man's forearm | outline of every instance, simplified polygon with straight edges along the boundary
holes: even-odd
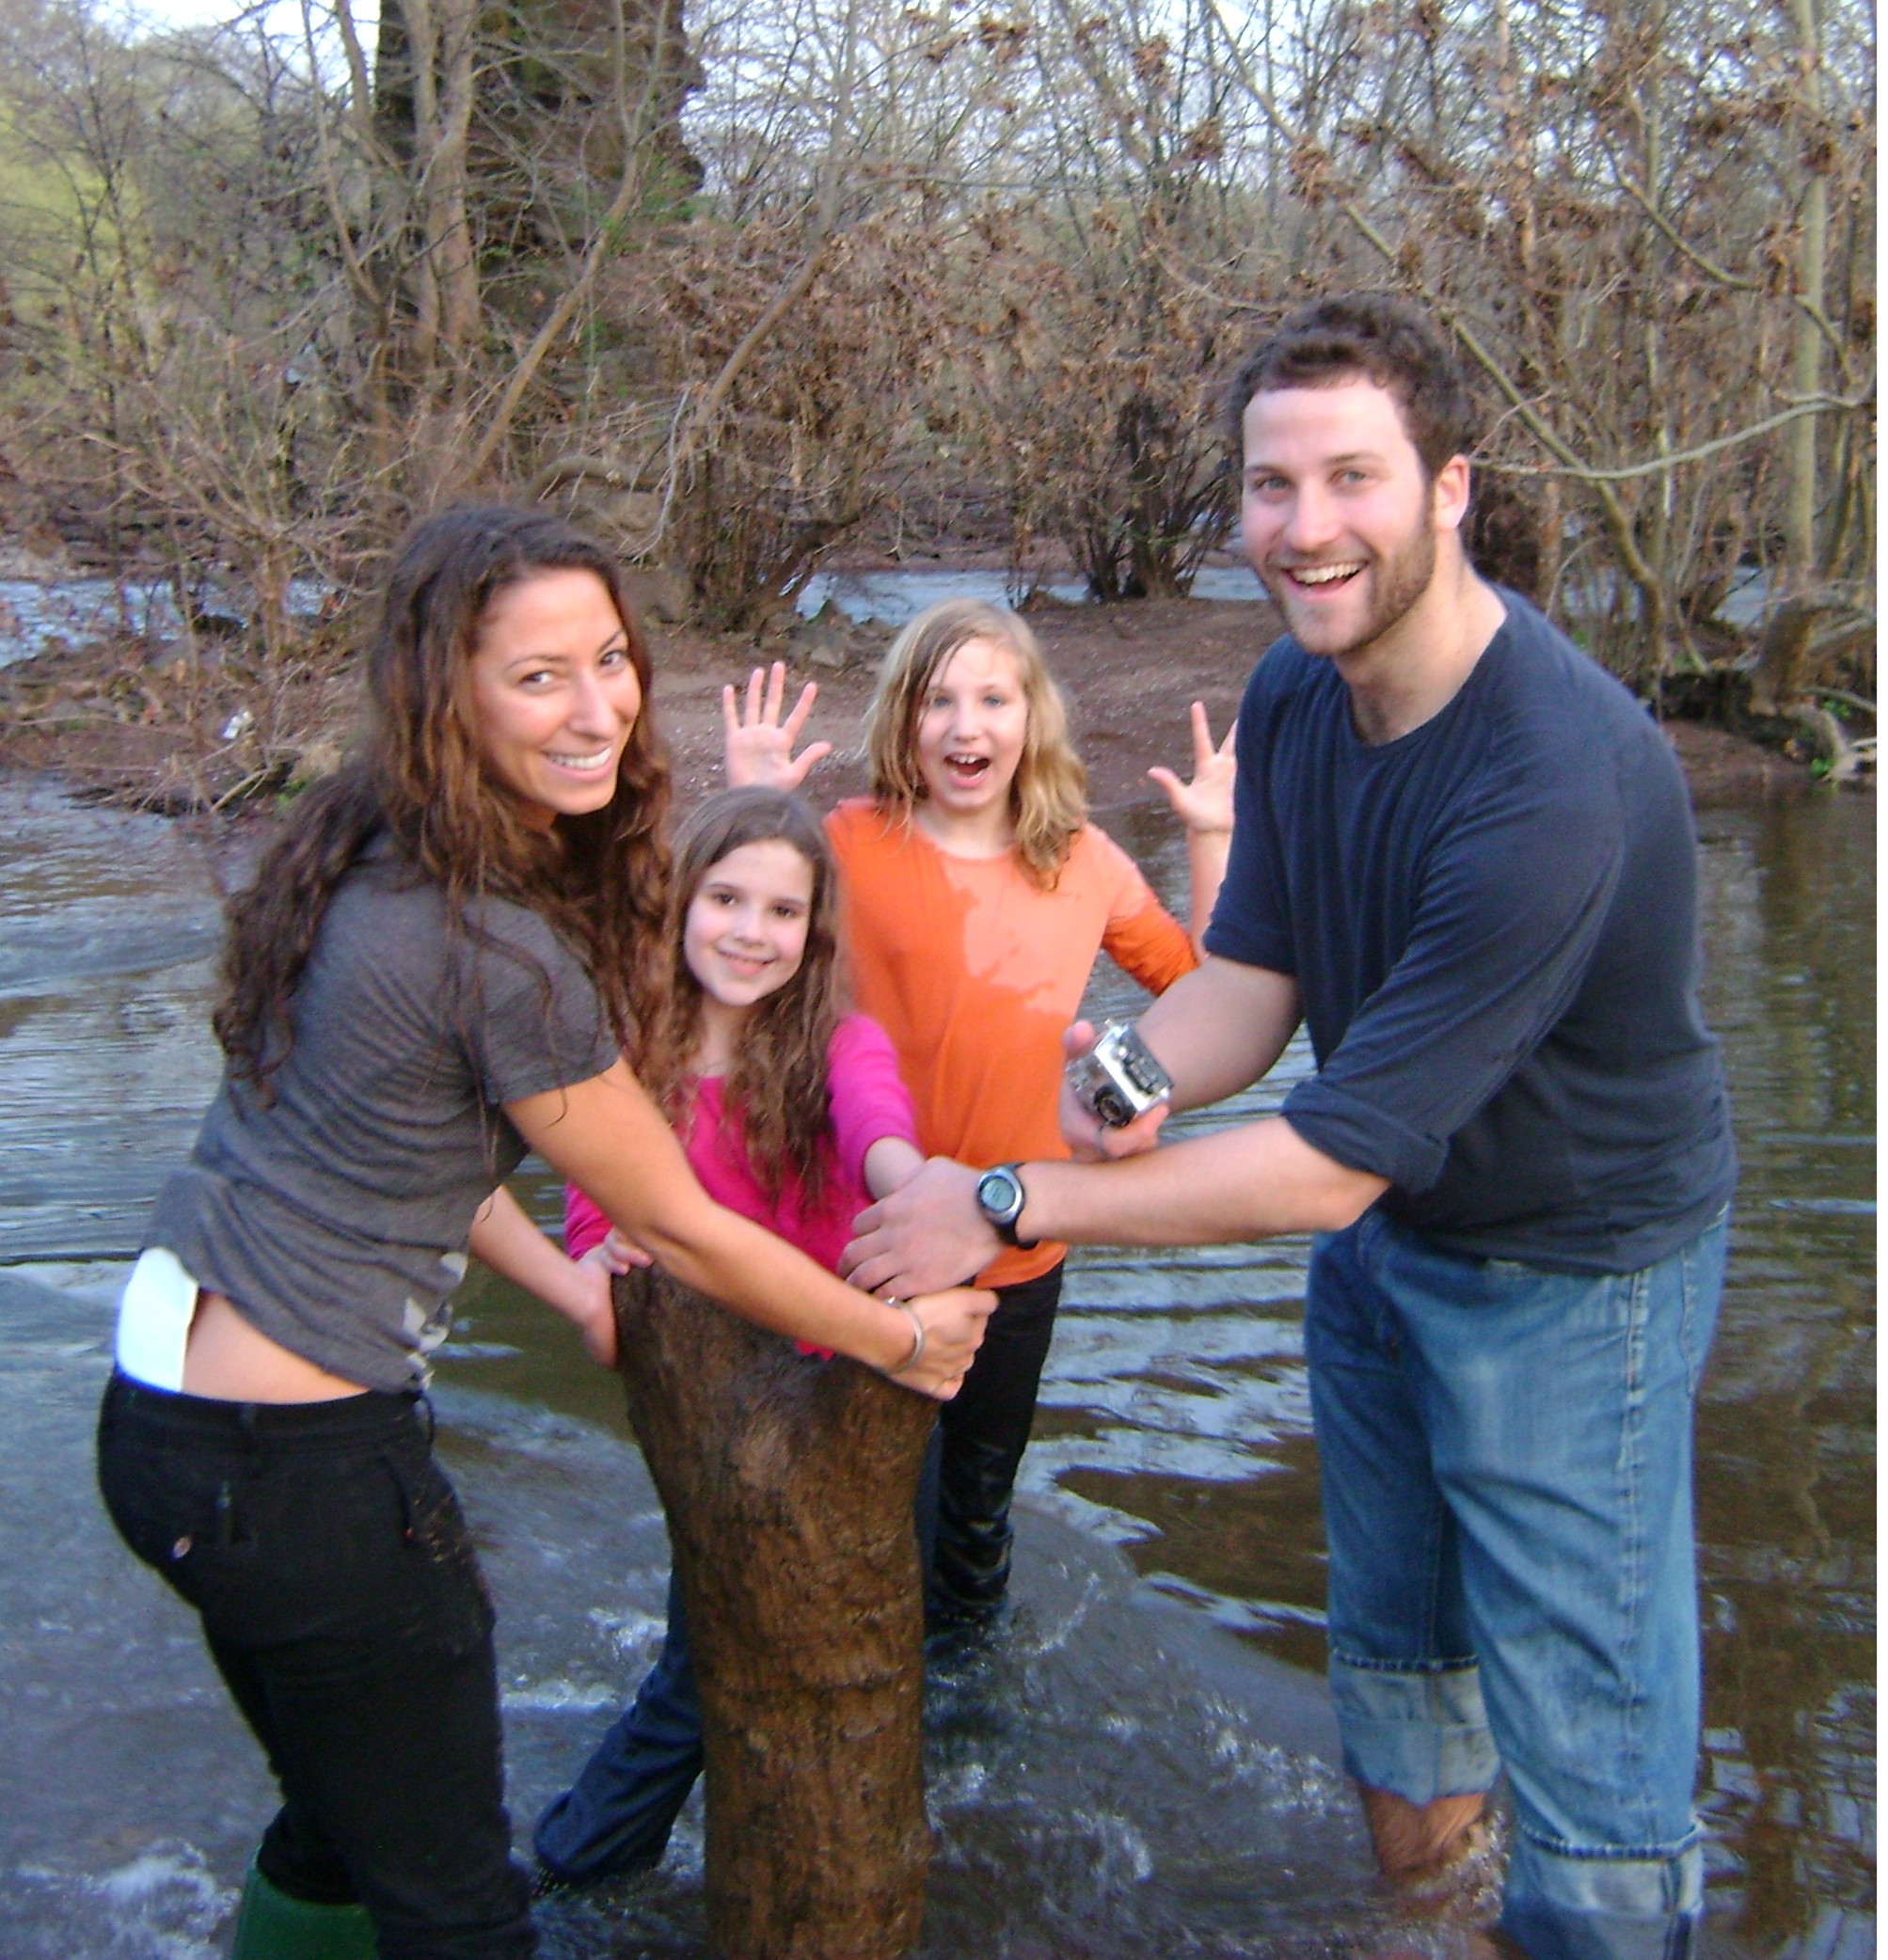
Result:
[[[1077,1243],[1159,1246],[1245,1241],[1294,1232],[1338,1229],[1355,1221],[1388,1186],[1380,1178],[1341,1165],[1306,1143],[1283,1118],[1267,1118],[1110,1163],[1031,1162],[1021,1168],[1027,1201],[1016,1225],[1023,1237]]]
[[[1098,1244],[1173,1245],[1237,1241],[1349,1225],[1386,1187],[1385,1180],[1348,1169],[1306,1144],[1282,1119],[1271,1118],[1154,1149],[1151,1112],[1112,1137],[1120,1154],[1114,1162],[1027,1162],[1021,1169],[1026,1202],[1015,1228],[1023,1239]],[[1150,1046],[1176,1079],[1175,1107],[1185,1108],[1218,1099],[1256,1080],[1277,1058],[1298,1022],[1296,988],[1290,975],[1211,958],[1166,991],[1138,1024]],[[955,1283],[988,1267],[1003,1244],[979,1207],[977,1168],[937,1157],[898,1190],[860,1213],[841,1267],[860,1287],[907,1293]],[[1066,1143],[1080,1152],[1109,1154],[1109,1137],[1064,1083],[1061,1124]]]
[[[1277,1060],[1299,1022],[1297,988],[1290,976],[1210,956],[1200,968],[1180,979],[1148,1007],[1137,1023],[1142,1035],[1176,1081],[1172,1107],[1181,1110],[1208,1106],[1245,1088],[1264,1075]]]

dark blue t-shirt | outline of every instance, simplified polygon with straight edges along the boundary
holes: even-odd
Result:
[[[1695,839],[1685,782],[1665,738],[1636,701],[1516,594],[1500,593],[1509,616],[1455,697],[1432,719],[1394,742],[1369,747],[1355,733],[1347,689],[1334,666],[1284,638],[1266,653],[1249,682],[1239,717],[1237,818],[1229,870],[1205,943],[1212,954],[1294,976],[1319,1069],[1287,1096],[1282,1113],[1307,1142],[1341,1163],[1388,1179],[1383,1209],[1447,1247],[1579,1272],[1629,1272],[1665,1257],[1704,1229],[1729,1200],[1737,1171],[1720,1055],[1699,1015]]]

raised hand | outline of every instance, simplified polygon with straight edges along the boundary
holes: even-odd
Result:
[[[1233,795],[1236,777],[1235,740],[1237,729],[1236,718],[1221,744],[1214,745],[1204,703],[1196,701],[1191,706],[1190,719],[1194,751],[1194,772],[1191,782],[1184,782],[1172,770],[1158,766],[1146,773],[1166,791],[1172,809],[1190,831],[1198,833],[1230,833],[1233,827]]]
[[[814,767],[833,751],[833,744],[823,741],[810,743],[797,757],[792,751],[808,719],[817,694],[817,683],[807,682],[791,712],[782,719],[785,676],[785,662],[775,660],[769,669],[752,669],[743,704],[732,684],[722,687],[725,778],[729,786],[759,785],[787,791],[798,791]]]

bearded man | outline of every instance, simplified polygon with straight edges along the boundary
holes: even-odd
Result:
[[[1702,1919],[1702,1861],[1692,1800],[1700,1704],[1691,1487],[1693,1402],[1717,1313],[1735,1161],[1720,1058],[1699,1015],[1695,840],[1682,774],[1647,713],[1524,599],[1483,581],[1464,553],[1473,403],[1444,341],[1418,309],[1372,294],[1321,301],[1293,315],[1244,364],[1233,387],[1245,548],[1290,630],[1259,662],[1239,714],[1237,829],[1202,967],[1154,1003],[1138,1026],[1189,1109],[1258,1081],[1305,1020],[1318,1065],[1274,1117],[1154,1148],[1163,1108],[1112,1132],[1065,1100],[1064,1134],[1080,1162],[969,1168],[940,1160],[859,1220],[850,1276],[900,1295],[960,1280],[1007,1241],[1190,1245],[1312,1230],[1305,1338],[1329,1542],[1328,1668],[1346,1752],[1386,1870],[1424,1874],[1460,1856],[1503,1769],[1517,1819],[1498,1938],[1533,1960],[1682,1960]]]

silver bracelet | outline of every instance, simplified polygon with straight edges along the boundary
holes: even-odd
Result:
[[[919,1364],[925,1354],[927,1339],[925,1324],[915,1308],[903,1300],[893,1297],[885,1297],[884,1304],[901,1309],[911,1320],[913,1331],[913,1342],[911,1351],[901,1364],[884,1370],[889,1376],[896,1376],[908,1373]]]

